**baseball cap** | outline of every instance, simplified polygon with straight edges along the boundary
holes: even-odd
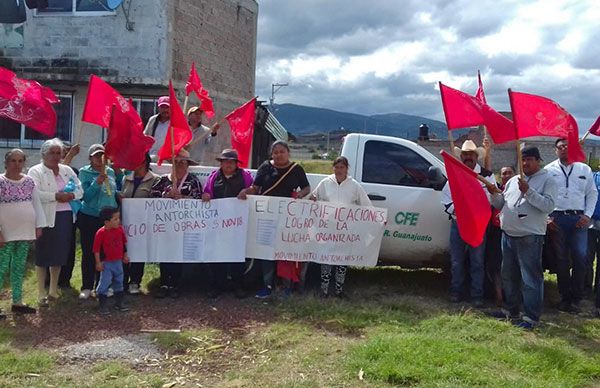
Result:
[[[88,155],[91,156],[93,156],[99,153],[105,153],[105,149],[103,145],[101,144],[94,144],[89,147]]]
[[[158,98],[157,106],[166,105],[166,106],[170,106],[169,97],[170,96],[162,96]]]

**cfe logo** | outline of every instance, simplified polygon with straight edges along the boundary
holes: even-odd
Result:
[[[395,220],[396,224],[400,225],[417,226],[417,224],[420,213],[406,212],[398,212],[395,216]]]

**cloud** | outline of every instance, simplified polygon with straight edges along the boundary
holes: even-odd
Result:
[[[367,114],[398,112],[443,120],[437,85],[438,80],[471,93],[476,90],[476,71],[481,69],[488,100],[497,109],[508,110],[507,88],[553,97],[584,123],[591,122],[600,112],[596,102],[600,100],[600,71],[596,61],[600,56],[600,27],[596,27],[600,14],[600,5],[593,0],[519,1],[515,0],[474,2],[466,0],[401,1],[379,0],[355,3],[339,0],[306,0],[295,2],[265,0],[260,2],[256,90],[262,98],[270,97],[272,82],[289,82],[289,86],[280,90],[275,97],[278,103],[288,102]]]

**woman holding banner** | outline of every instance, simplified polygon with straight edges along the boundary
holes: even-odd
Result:
[[[124,177],[122,187],[121,198],[150,198],[152,195],[152,188],[159,178],[159,176],[150,171],[150,166],[151,160],[150,155],[146,152],[145,161],[133,171]],[[144,272],[145,262],[136,262],[134,263],[124,264],[124,289],[130,294],[140,294],[140,287]]]
[[[208,201],[212,199],[227,198],[233,198],[238,197],[241,191],[251,186],[253,179],[251,174],[238,166],[239,161],[237,151],[233,149],[225,149],[217,159],[220,163],[220,168],[212,172],[208,178],[202,196],[202,201]],[[243,276],[245,267],[245,263],[211,263],[209,266],[212,278],[209,297],[214,298],[218,296],[222,291],[226,289],[227,275],[229,270],[235,290],[235,297],[240,298],[246,297],[243,288]]]
[[[189,198],[200,199],[202,195],[202,187],[198,178],[193,174],[189,174],[188,170],[190,165],[197,165],[198,163],[191,158],[188,151],[183,148],[175,158],[174,178],[171,173],[163,176],[156,181],[151,190],[151,196],[155,198],[168,198],[175,199]],[[183,263],[160,263],[160,290],[155,294],[156,298],[163,298],[168,295],[172,298],[177,298],[179,295],[178,289],[182,271]]]
[[[349,163],[346,157],[340,156],[333,161],[333,169],[334,173],[323,179],[317,186],[309,198],[314,200],[363,206],[372,206],[371,202],[361,185],[348,174]],[[344,298],[343,287],[347,270],[346,266],[336,266],[321,264],[321,289],[320,296],[324,298],[328,297],[332,270],[334,269],[335,286],[334,293],[336,297]]]
[[[106,166],[104,156],[105,148],[100,144],[93,144],[88,151],[90,164],[83,167],[79,170],[79,176],[84,193],[82,203],[77,222],[80,232],[82,255],[81,267],[82,273],[82,285],[79,299],[88,299],[99,278],[99,274],[96,270],[93,249],[93,244],[96,233],[104,224],[100,217],[100,210],[105,207],[117,208],[116,196],[117,190],[115,173],[112,168]]]
[[[310,186],[303,168],[290,160],[290,149],[285,141],[275,141],[271,147],[271,160],[267,160],[258,168],[253,185],[241,191],[239,197],[243,199],[248,194],[256,194],[281,197],[302,198],[310,193]],[[257,298],[267,298],[271,296],[276,267],[278,276],[283,278],[286,296],[292,292],[292,282],[303,284],[307,266],[296,262],[282,261],[260,260],[263,276],[264,287],[256,294]],[[299,187],[300,191],[296,191]]]
[[[36,241],[35,252],[36,256],[35,261],[37,276],[40,307],[48,307],[48,298],[55,299],[59,297],[58,290],[58,283],[61,266],[65,265],[69,256],[71,242],[74,237],[72,224],[75,222],[76,214],[73,210],[71,202],[81,199],[83,193],[79,179],[70,167],[59,163],[62,157],[63,143],[57,138],[45,141],[41,147],[42,162],[30,168],[28,174],[34,181],[39,192],[47,226],[42,229],[42,236]],[[46,296],[45,285],[47,268],[50,268],[50,281],[48,294]]]

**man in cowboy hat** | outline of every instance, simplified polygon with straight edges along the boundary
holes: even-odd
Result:
[[[204,156],[205,150],[210,143],[212,138],[216,136],[220,127],[220,123],[215,123],[213,126],[209,127],[202,124],[203,110],[198,106],[193,106],[188,109],[187,115],[189,124],[193,134],[193,140],[186,147],[189,151],[192,158],[200,163],[204,162]]]
[[[485,245],[485,241],[477,247],[472,247],[465,243],[461,237],[458,230],[452,197],[448,183],[447,182],[442,191],[442,203],[445,207],[445,211],[451,220],[450,243],[451,269],[450,301],[456,303],[462,299],[465,283],[466,253],[469,252],[469,263],[471,283],[470,290],[471,301],[474,307],[483,307],[483,299],[484,263]],[[478,163],[478,159],[483,159],[485,155],[485,150],[481,147],[477,147],[475,143],[471,140],[467,140],[463,143],[461,148],[455,147],[454,152],[466,166],[470,168],[483,177],[492,184],[495,185],[495,179],[492,172],[481,167]]]

